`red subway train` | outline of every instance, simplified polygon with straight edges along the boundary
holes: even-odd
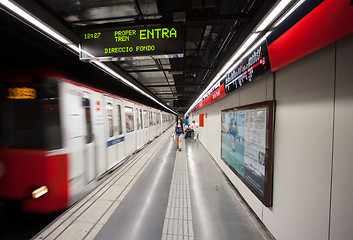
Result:
[[[0,109],[1,113],[0,124],[0,199],[20,202],[24,212],[47,213],[63,210],[75,202],[90,185],[113,168],[123,163],[126,158],[141,148],[175,123],[175,115],[81,84],[67,78],[57,69],[49,67],[19,70],[5,73],[0,76],[1,92]]]

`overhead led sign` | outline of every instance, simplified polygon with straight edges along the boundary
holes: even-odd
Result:
[[[180,56],[183,52],[183,37],[181,25],[159,25],[157,26],[139,26],[123,27],[109,28],[97,30],[88,30],[81,33],[80,48],[81,49],[80,56],[80,60],[114,60],[114,58],[149,56],[156,56],[167,55],[173,58],[173,55]]]

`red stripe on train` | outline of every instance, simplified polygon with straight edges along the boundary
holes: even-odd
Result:
[[[47,213],[64,209],[68,207],[68,159],[67,154],[60,155],[48,156],[48,150],[18,149],[4,148],[0,150],[0,161],[4,168],[2,176],[0,176],[0,199],[20,201],[23,203],[23,210],[26,212]],[[48,193],[37,199],[32,198],[32,191],[44,185],[48,187]]]

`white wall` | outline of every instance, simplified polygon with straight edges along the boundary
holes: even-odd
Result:
[[[328,239],[331,231],[331,239],[347,239],[353,235],[353,228],[349,227],[350,221],[353,217],[353,162],[353,147],[351,141],[353,134],[353,83],[352,79],[353,71],[353,35],[320,50],[277,71],[275,75],[271,73],[258,79],[221,100],[194,113],[192,117],[198,121],[198,114],[207,113],[205,120],[205,127],[200,130],[200,140],[217,162],[250,206],[267,227],[276,239],[306,239],[315,240]],[[221,160],[221,110],[237,106],[273,99],[273,87],[275,92],[276,108],[274,146],[274,161],[273,208],[266,208]],[[331,176],[333,180],[333,187],[331,192]],[[331,210],[331,194],[332,192],[332,212]],[[330,213],[332,217],[330,224]]]
[[[327,239],[328,230],[330,195],[330,179],[332,152],[334,77],[334,45],[331,45],[276,72],[275,92],[276,96],[276,121],[274,143],[274,175],[273,208],[264,210],[263,221],[278,239],[318,239]]]
[[[353,34],[350,37],[343,39],[337,43],[336,60],[337,67],[336,72],[335,122],[334,137],[333,177],[332,192],[331,229],[331,239],[348,239],[353,238],[353,226],[352,222],[353,216],[353,133]]]

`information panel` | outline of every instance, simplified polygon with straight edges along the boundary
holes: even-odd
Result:
[[[234,68],[226,77],[223,81],[225,85],[225,90],[227,94],[245,85],[270,70],[270,65],[268,53],[267,44],[265,40],[262,44],[252,51],[249,55],[242,59],[240,63],[234,67]]]
[[[257,78],[270,71],[270,65],[267,45],[267,41],[265,40],[246,55],[239,61],[237,65],[234,65],[232,70],[222,79],[217,83],[216,83],[214,88],[204,95],[202,100],[198,103],[192,111],[194,111],[206,106],[222,98],[243,86],[253,81]]]
[[[114,58],[130,57],[149,56],[164,56],[173,57],[178,56],[183,53],[183,37],[181,25],[175,25],[137,26],[111,28],[92,30],[88,30],[81,33],[80,38],[80,60],[108,60]]]
[[[267,101],[259,103],[221,111],[222,130],[221,149],[221,156],[223,160],[232,170],[267,207],[272,206],[272,168],[273,122],[274,101]]]

